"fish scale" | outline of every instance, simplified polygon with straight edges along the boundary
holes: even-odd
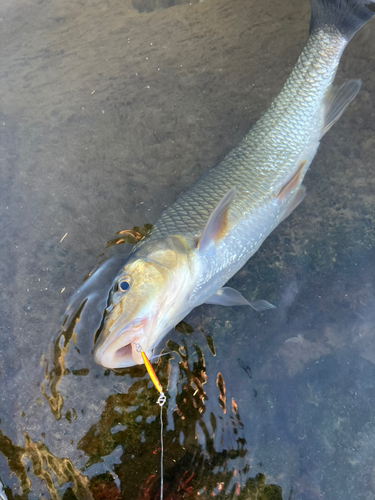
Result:
[[[236,187],[237,191],[231,210],[241,214],[238,225],[245,238],[247,231],[242,226],[250,226],[259,211],[293,174],[298,166],[297,161],[304,153],[308,154],[313,141],[318,142],[320,135],[316,127],[323,124],[323,110],[324,94],[334,77],[341,54],[346,44],[345,40],[336,28],[312,33],[309,40],[284,88],[266,113],[249,132],[245,138],[215,167],[211,170],[164,212],[154,227],[150,237],[154,239],[173,234],[178,234],[189,238],[198,236],[203,230],[209,216],[220,200],[231,188]],[[274,228],[264,229],[264,234],[268,234]]]
[[[236,221],[232,228],[216,247],[215,259],[210,255],[200,257],[200,267],[204,272],[199,273],[191,298],[198,303],[203,303],[214,291],[222,286],[243,266],[280,222],[283,212],[298,189],[318,147],[324,120],[324,97],[335,76],[340,58],[347,42],[336,27],[321,27],[311,33],[307,43],[294,69],[282,90],[263,117],[259,120],[240,143],[216,166],[212,168],[191,188],[164,212],[149,237],[154,240],[171,235],[184,236],[193,248],[204,228],[210,215],[225,194],[235,186],[236,194],[229,211],[229,217]],[[307,160],[299,183],[282,203],[275,202],[277,194],[285,183],[293,176],[302,160]]]

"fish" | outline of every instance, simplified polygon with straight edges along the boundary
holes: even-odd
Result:
[[[333,83],[342,53],[353,36],[375,13],[375,0],[311,0],[311,17],[309,35],[304,49],[284,86],[269,108],[234,149],[230,151],[220,163],[207,171],[200,180],[166,209],[147,237],[135,245],[126,261],[114,279],[93,353],[96,363],[112,369],[129,367],[143,362],[139,346],[150,359],[159,342],[194,308],[205,303],[227,306],[248,305],[259,311],[274,307],[266,301],[249,302],[239,291],[223,285],[238,271],[259,248],[267,237],[304,199],[307,190],[302,182],[318,148],[321,138],[339,118],[360,90],[361,80],[355,79],[338,86]]]

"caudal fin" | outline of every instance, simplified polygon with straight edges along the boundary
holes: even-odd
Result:
[[[311,13],[310,32],[320,26],[335,26],[348,41],[349,41],[360,28],[375,15],[375,0],[311,0]]]

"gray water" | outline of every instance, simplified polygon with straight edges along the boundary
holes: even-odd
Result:
[[[192,3],[153,0],[2,0],[0,7],[0,346],[0,476],[7,499],[95,499],[157,500],[160,495],[160,427],[157,395],[142,366],[115,373],[94,364],[91,352],[110,280],[131,247],[125,243],[105,248],[117,231],[155,222],[162,212],[208,168],[220,160],[243,136],[267,108],[292,69],[305,42],[309,23],[308,1],[207,0]],[[164,499],[210,498],[332,500],[374,499],[375,493],[375,299],[374,204],[375,180],[375,25],[372,21],[357,34],[343,55],[337,81],[361,77],[363,84],[360,94],[324,139],[305,181],[308,193],[303,203],[266,241],[260,250],[230,283],[251,300],[266,299],[278,307],[260,314],[248,308],[199,307],[186,320],[188,324],[162,343],[172,354],[162,357],[156,370],[169,398],[164,412]],[[103,261],[105,266],[82,286],[83,278]]]

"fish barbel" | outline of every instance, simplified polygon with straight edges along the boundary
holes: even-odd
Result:
[[[311,20],[308,40],[287,82],[268,110],[243,139],[219,164],[208,171],[199,181],[164,212],[149,236],[135,246],[126,263],[115,278],[110,294],[99,337],[94,349],[94,356],[97,363],[110,368],[126,367],[143,363],[142,357],[135,347],[138,343],[149,358],[158,342],[196,306],[205,303],[228,305],[249,305],[258,310],[273,306],[265,301],[249,302],[236,290],[223,286],[257,250],[274,228],[292,212],[304,198],[305,190],[302,181],[317,150],[321,138],[337,120],[359,91],[361,84],[360,80],[351,80],[338,87],[332,84],[344,48],[359,28],[374,16],[375,0],[311,0]]]

